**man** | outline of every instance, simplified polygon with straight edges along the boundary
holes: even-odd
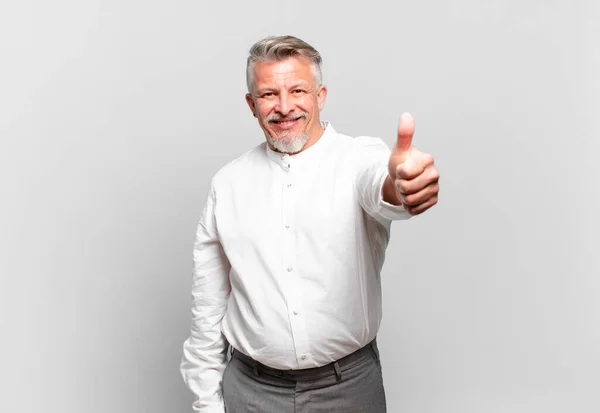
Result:
[[[214,176],[198,229],[194,250],[193,304],[191,336],[185,343],[181,370],[185,381],[195,395],[194,411],[205,413],[382,413],[386,410],[380,363],[375,338],[381,321],[381,293],[380,272],[389,238],[391,221],[420,214],[437,202],[439,175],[430,156],[410,145],[415,125],[409,114],[401,115],[396,143],[392,151],[379,139],[366,137],[351,138],[336,132],[331,125],[319,119],[328,91],[322,83],[321,57],[313,47],[293,36],[263,38],[251,48],[247,66],[248,104],[267,140],[224,167]]]

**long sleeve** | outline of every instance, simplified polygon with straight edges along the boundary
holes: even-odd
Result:
[[[393,205],[383,200],[383,193],[382,195],[383,184],[388,174],[388,162],[391,151],[381,139],[369,137],[357,137],[355,140],[356,148],[354,157],[357,168],[356,182],[355,187],[359,203],[368,214],[384,225],[388,222],[394,220],[403,220],[408,219],[412,216],[401,206]]]
[[[207,201],[198,226],[193,253],[194,268],[192,290],[192,313],[191,334],[184,344],[181,365],[181,373],[186,384],[195,396],[193,408],[196,413],[225,413],[221,385],[223,373],[227,362],[226,357],[228,344],[221,331],[221,322],[226,310],[230,291],[229,275],[230,265],[219,240],[214,214],[216,199],[214,188],[212,184]]]

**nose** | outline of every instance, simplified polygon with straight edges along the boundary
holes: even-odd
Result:
[[[274,108],[276,112],[280,113],[283,116],[287,116],[294,108],[293,102],[288,93],[281,93],[278,98],[275,108]]]

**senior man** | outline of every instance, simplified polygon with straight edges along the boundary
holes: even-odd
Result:
[[[184,344],[181,371],[187,385],[195,395],[194,411],[205,413],[382,413],[386,411],[385,395],[376,338],[382,315],[380,274],[390,234],[391,222],[422,213],[437,203],[439,175],[431,155],[421,152],[411,145],[415,122],[408,113],[400,117],[397,140],[391,152],[381,139],[366,137],[351,138],[335,131],[332,125],[319,119],[328,91],[322,83],[321,56],[316,49],[294,36],[268,37],[252,46],[247,62],[248,105],[263,131],[267,140],[221,168],[213,178],[198,228],[194,248],[193,301],[191,335]]]

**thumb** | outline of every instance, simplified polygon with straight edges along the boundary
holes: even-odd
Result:
[[[398,137],[396,145],[401,154],[405,154],[410,150],[415,127],[414,119],[410,113],[406,112],[401,115],[398,126]]]

